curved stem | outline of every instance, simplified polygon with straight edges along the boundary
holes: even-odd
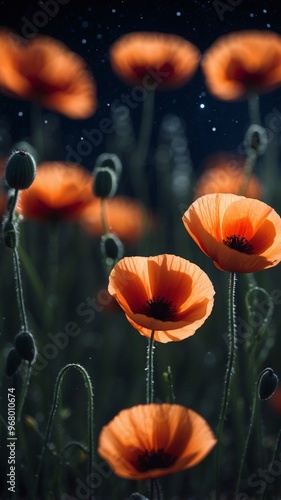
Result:
[[[154,344],[154,330],[152,330],[148,345],[147,352],[147,368],[146,366],[147,374],[147,388],[146,403],[149,404],[153,402],[153,385],[154,383],[153,378],[154,368],[153,364]]]
[[[236,330],[235,307],[235,290],[236,274],[231,271],[229,279],[229,301],[228,305],[229,309],[229,347],[228,360],[225,377],[223,396],[219,420],[217,438],[218,439],[216,451],[216,498],[219,499],[220,481],[220,462],[221,440],[224,422],[229,400],[230,388],[230,384],[234,369],[236,350]]]
[[[89,479],[93,470],[94,454],[93,424],[93,390],[90,378],[86,370],[80,365],[74,363],[67,365],[60,371],[56,381],[53,401],[51,411],[47,425],[47,429],[42,452],[35,477],[36,478],[35,493],[35,498],[37,498],[40,474],[45,455],[47,450],[50,437],[52,429],[54,419],[58,405],[58,402],[60,394],[60,390],[63,379],[67,371],[74,368],[81,372],[84,378],[86,385],[88,396],[88,419],[89,459]]]

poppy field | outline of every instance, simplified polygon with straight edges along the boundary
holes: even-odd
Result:
[[[110,96],[109,117],[98,118],[101,90],[95,73],[88,61],[61,38],[39,32],[27,37],[4,25],[0,29],[0,94],[6,105],[21,102],[28,117],[28,131],[19,136],[6,147],[0,145],[1,289],[1,405],[0,409],[1,467],[0,498],[22,500],[274,500],[281,498],[281,433],[280,338],[281,273],[280,128],[267,119],[273,110],[267,107],[267,95],[277,96],[281,86],[281,35],[270,29],[242,29],[221,34],[204,50],[188,36],[157,30],[128,30],[103,49],[110,76],[108,91],[116,80],[124,93]],[[205,156],[200,168],[194,168],[188,126],[173,110],[173,96],[185,91],[188,103],[190,85],[201,74],[205,94],[224,106],[226,123],[236,105],[242,106],[247,120],[241,126],[242,141],[229,150],[222,145]],[[79,128],[79,141],[69,140],[68,124]],[[194,118],[193,128],[198,127],[198,148],[205,138],[200,135],[200,121]]]

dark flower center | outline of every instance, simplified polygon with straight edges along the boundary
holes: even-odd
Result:
[[[254,252],[253,245],[251,245],[245,237],[241,237],[240,235],[230,235],[232,236],[227,236],[223,241],[224,244],[230,248],[234,249],[240,252],[248,254],[253,254]]]
[[[173,306],[172,302],[163,297],[159,296],[158,297],[147,300],[143,306],[141,312],[147,316],[164,321],[173,321],[177,313],[177,309]]]
[[[165,452],[163,448],[161,448],[156,451],[153,449],[150,451],[146,451],[138,455],[137,459],[135,460],[133,464],[136,469],[141,472],[145,472],[152,469],[163,468],[167,468],[171,466],[175,462],[176,458],[172,454]]]

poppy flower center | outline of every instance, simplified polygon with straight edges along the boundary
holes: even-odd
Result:
[[[167,468],[171,466],[175,462],[176,458],[172,454],[165,452],[163,448],[161,448],[156,451],[153,449],[150,451],[146,450],[146,451],[138,455],[137,459],[134,461],[134,465],[138,471],[143,472],[153,469],[162,468]]]
[[[158,297],[147,300],[143,306],[141,312],[147,316],[163,321],[173,321],[177,313],[177,311],[172,302],[166,299],[162,296],[158,296]]]
[[[254,252],[253,245],[251,245],[245,237],[241,237],[240,235],[234,235],[228,236],[223,241],[224,244],[230,248],[234,249],[240,252],[248,254],[253,254]]]

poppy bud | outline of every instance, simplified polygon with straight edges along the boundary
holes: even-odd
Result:
[[[248,129],[245,136],[244,143],[247,154],[254,152],[258,155],[262,155],[265,151],[267,146],[268,140],[266,130],[262,127],[253,123]]]
[[[20,150],[13,153],[8,160],[6,166],[6,170],[5,175],[6,181],[11,188],[20,189],[27,189],[33,182],[35,177],[36,171],[36,166],[35,161],[32,155],[24,151]]]
[[[3,228],[3,235],[6,247],[11,249],[15,249],[17,246],[17,234],[15,224],[12,222],[7,221],[4,225]]]
[[[36,353],[36,348],[33,336],[30,332],[23,331],[19,333],[18,333],[15,338],[15,348],[18,355],[23,359],[31,363],[34,361]]]
[[[106,235],[102,236],[101,241],[101,251],[103,255],[107,258],[111,258],[112,260],[121,259],[123,256],[124,250],[123,245],[121,241],[115,234],[111,233]]]
[[[122,170],[122,166],[121,162],[119,158],[116,154],[104,153],[97,157],[95,165],[95,168],[100,167],[105,168],[103,167],[107,167],[109,168],[115,172],[118,178],[120,177]]]
[[[278,378],[271,368],[267,368],[265,369],[264,369],[259,377],[258,384],[258,395],[261,400],[265,400],[270,398],[274,393],[277,387],[278,383]]]
[[[94,194],[98,197],[103,198],[107,198],[112,197],[115,193],[117,189],[117,176],[115,172],[111,169],[107,167],[101,168],[99,167],[94,170],[95,178],[93,189],[94,189]]]
[[[15,349],[16,348],[12,348],[9,352],[7,357],[6,364],[6,375],[9,377],[13,376],[16,372],[20,365],[22,360],[21,358]]]

